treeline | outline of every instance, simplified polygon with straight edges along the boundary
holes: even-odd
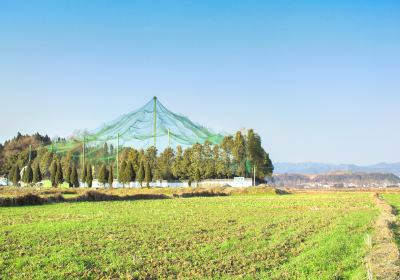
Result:
[[[31,162],[29,162],[25,151],[21,152],[9,169],[7,173],[10,181],[18,184],[19,180],[29,184],[38,182],[42,179],[49,179],[54,187],[66,181],[71,187],[78,187],[80,182],[84,183],[90,188],[94,177],[101,183],[111,185],[115,178],[123,184],[135,181],[146,185],[155,180],[183,181],[196,182],[205,179],[215,179],[232,178],[236,176],[243,177],[252,177],[254,172],[259,181],[263,181],[265,177],[272,174],[273,166],[268,154],[261,146],[261,137],[252,130],[248,130],[244,136],[240,131],[233,136],[226,136],[220,145],[213,145],[209,142],[194,145],[185,149],[179,146],[175,149],[167,148],[159,154],[154,146],[144,150],[126,147],[119,149],[118,165],[115,158],[116,149],[106,143],[100,150],[103,157],[89,158],[83,163],[81,151],[70,151],[64,155],[59,155],[44,147],[36,149],[31,153]],[[20,178],[21,168],[24,168],[22,178]]]

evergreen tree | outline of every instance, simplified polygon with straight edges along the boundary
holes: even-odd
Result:
[[[40,161],[40,169],[42,173],[42,177],[45,178],[50,178],[50,167],[53,161],[53,154],[49,151],[46,149],[41,156]]]
[[[108,181],[109,187],[112,188],[113,186],[114,177],[113,170],[113,165],[111,164],[109,168],[109,172]],[[110,150],[112,146],[111,144],[110,148]]]
[[[203,164],[202,177],[205,179],[209,179],[214,178],[215,174],[215,168],[213,156],[213,152],[210,141],[206,141],[203,146],[202,151]]]
[[[127,181],[126,176],[127,162],[125,161],[123,161],[121,165],[121,168],[120,168],[118,176],[119,176],[118,181],[123,184],[124,187]]]
[[[133,162],[131,161],[130,160],[127,164],[125,174],[126,172],[126,177],[127,183],[134,182],[135,182],[136,176],[134,169]]]
[[[152,174],[150,164],[149,162],[146,162],[145,173],[145,179],[147,187],[150,187],[150,183],[152,182]]]
[[[174,177],[179,179],[183,180],[182,167],[183,155],[183,151],[181,146],[177,146],[176,150],[176,154],[175,158],[171,167],[172,173]]]
[[[233,145],[233,147],[232,151],[234,159],[236,166],[236,175],[243,177],[245,177],[246,169],[246,165],[245,167],[246,161],[246,145],[245,140],[241,132],[239,130],[236,134]]]
[[[109,153],[112,157],[114,154],[114,148],[113,144],[110,144],[109,151]]]
[[[8,181],[10,182],[14,182],[14,178],[16,165],[15,164],[13,165],[12,166],[8,174]]]
[[[54,159],[52,163],[51,162],[50,171],[50,179],[52,187],[56,187],[56,179],[57,167],[57,163]]]
[[[90,188],[92,187],[93,177],[92,166],[89,164],[88,163],[86,170],[87,168],[86,174],[87,172],[86,181],[87,187]]]
[[[13,171],[12,182],[14,186],[18,186],[19,184],[20,179],[21,181],[20,173],[20,169],[18,165],[19,164],[16,164]]]
[[[103,184],[104,187],[105,185],[108,181],[108,172],[105,164],[103,164],[100,169],[98,176],[98,181]]]
[[[42,181],[42,175],[39,164],[38,162],[34,167],[33,172],[33,183],[37,184],[38,183]]]
[[[145,176],[144,164],[143,161],[141,161],[139,167],[138,173],[137,176],[137,180],[139,183],[142,188],[142,184]]]
[[[201,144],[197,143],[190,148],[190,165],[189,169],[190,179],[191,179],[197,182],[201,180],[201,175],[204,174],[204,161],[202,156],[203,154],[203,147]]]
[[[31,184],[33,180],[33,171],[31,165],[31,164],[29,161],[28,164],[24,171],[22,181],[27,184]]]
[[[172,180],[173,178],[173,169],[175,158],[175,154],[173,149],[171,148],[166,148],[159,156],[157,160],[157,169],[156,167],[157,174],[153,174],[155,179],[168,180]]]
[[[71,171],[70,179],[71,185],[69,186],[72,186],[76,188],[80,187],[79,186],[79,181],[77,169],[75,164],[74,164]]]
[[[82,170],[81,174],[82,172],[81,176],[81,180],[83,184],[86,184],[87,178],[87,166],[82,166]]]
[[[106,159],[106,160],[108,164],[109,158],[109,152],[108,145],[105,141],[103,148],[103,158]]]
[[[62,166],[60,161],[57,165],[57,169],[55,178],[55,182],[56,186],[58,186],[63,183],[64,180]]]
[[[219,145],[214,145],[213,150],[213,162],[214,168],[213,166],[215,177],[220,179],[225,177],[225,166],[222,155],[221,154],[221,150]]]
[[[71,165],[72,165],[71,161],[68,165],[68,166],[66,170],[65,178],[65,182],[68,183],[70,188],[71,188],[73,184],[71,178],[72,169]]]

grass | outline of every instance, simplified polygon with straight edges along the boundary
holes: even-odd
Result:
[[[382,195],[385,200],[392,206],[397,217],[399,217],[400,209],[400,193],[388,193],[390,194],[386,194]],[[392,232],[393,232],[396,243],[400,249],[400,223],[398,220],[397,222],[391,224]]]
[[[379,212],[375,207],[371,195],[367,193],[328,193],[324,194],[300,194],[281,196],[271,194],[263,195],[238,195],[222,197],[136,201],[64,203],[36,206],[0,208],[0,279],[71,279],[82,278],[89,279],[186,278],[223,279],[227,278],[264,279],[366,279],[365,259],[367,252],[365,237],[371,232]]]

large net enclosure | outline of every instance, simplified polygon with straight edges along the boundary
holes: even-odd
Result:
[[[114,120],[103,125],[99,128],[89,132],[81,133],[65,140],[55,141],[47,148],[53,153],[63,155],[69,154],[73,159],[94,164],[101,162],[109,163],[113,161],[118,157],[118,153],[125,147],[133,147],[136,149],[145,149],[152,146],[156,147],[160,152],[169,146],[173,148],[179,145],[183,147],[187,147],[197,143],[203,144],[207,141],[213,144],[218,144],[222,142],[224,135],[220,133],[216,133],[209,129],[193,122],[184,116],[170,111],[155,97],[142,107],[137,110],[121,116]]]

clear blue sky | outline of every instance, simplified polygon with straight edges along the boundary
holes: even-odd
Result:
[[[33,1],[1,0],[0,5],[0,95],[1,99],[0,142],[12,137],[19,131],[26,133],[38,132],[52,136],[68,136],[76,129],[93,129],[123,113],[134,110],[156,95],[165,106],[217,131],[233,132],[243,127],[256,129],[262,136],[264,146],[270,153],[274,161],[310,161],[366,164],[384,161],[395,162],[400,160],[400,1],[280,1],[92,1],[84,0]]]

